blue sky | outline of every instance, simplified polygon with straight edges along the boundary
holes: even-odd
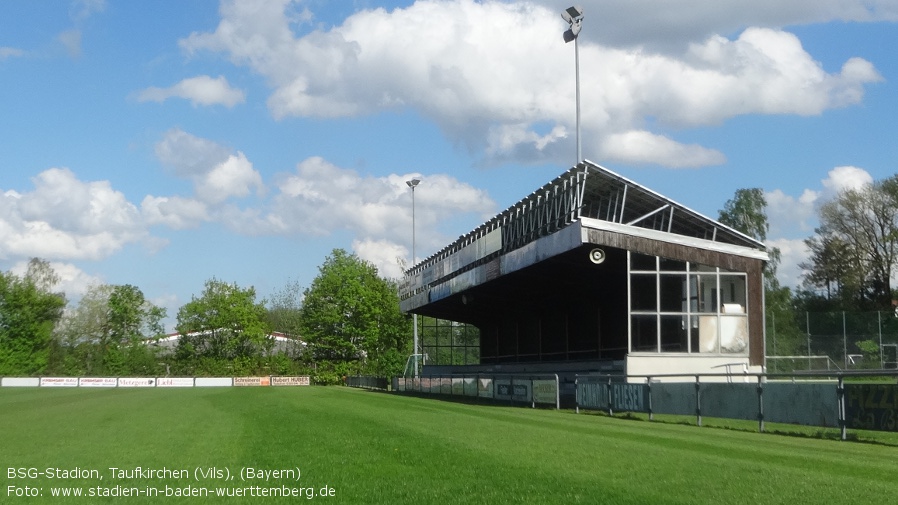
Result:
[[[416,176],[417,257],[426,257],[575,164],[574,47],[562,41],[564,3],[544,1],[194,1],[125,2],[96,0],[41,2],[14,0],[0,3],[0,269],[20,271],[31,256],[49,260],[63,279],[61,287],[73,301],[92,283],[134,284],[172,316],[212,277],[256,288],[263,298],[294,280],[307,287],[330,250],[343,247],[376,264],[385,275],[399,276],[401,261],[411,261],[411,197],[404,181]],[[898,0],[736,0],[729,2],[646,0],[581,1],[586,16],[580,42],[583,156],[713,218],[739,188],[761,187],[769,199],[770,244],[783,249],[782,281],[794,287],[805,252],[802,242],[816,227],[815,208],[839,190],[894,175],[898,156],[898,58]]]

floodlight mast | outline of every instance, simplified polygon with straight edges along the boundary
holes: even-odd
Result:
[[[415,198],[414,198],[416,186],[421,182],[420,179],[414,178],[405,183],[411,188],[412,198],[412,266],[414,266],[416,260],[415,245]],[[414,379],[418,377],[418,333],[417,314],[413,313],[413,352],[412,357],[414,370],[413,375]]]
[[[577,153],[576,163],[580,163],[582,159],[580,125],[580,98],[579,59],[578,36],[582,27],[582,21],[584,16],[582,6],[577,5],[568,8],[561,13],[562,18],[569,23],[570,28],[563,34],[565,44],[573,40],[575,44],[575,68],[576,90],[576,131]]]

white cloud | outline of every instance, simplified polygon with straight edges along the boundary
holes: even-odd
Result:
[[[699,41],[715,34],[738,32],[749,26],[774,27],[792,26],[835,21],[865,22],[898,20],[898,5],[892,0],[729,0],[725,2],[710,2],[703,0],[680,0],[673,2],[666,0],[581,0],[585,13],[583,37],[621,46],[647,46],[658,49]],[[563,7],[554,0],[533,0],[553,11],[559,11]]]
[[[80,57],[82,52],[81,43],[82,36],[80,29],[70,29],[60,33],[57,38],[62,43],[71,58],[76,58]]]
[[[113,254],[127,244],[141,242],[149,238],[136,207],[128,201],[123,194],[113,189],[108,181],[82,182],[69,169],[51,168],[32,179],[35,191],[23,193],[8,191],[0,197],[0,258],[19,258],[40,257],[50,259],[101,259]]]
[[[393,174],[386,177],[365,176],[353,170],[341,168],[319,157],[312,157],[298,164],[295,173],[281,174],[276,181],[277,192],[264,210],[237,211],[231,208],[227,221],[232,227],[245,234],[274,234],[287,235],[298,234],[321,235],[347,230],[355,234],[360,244],[383,243],[403,244],[410,250],[412,223],[411,194],[405,182],[415,177],[423,180],[416,190],[416,221],[418,246],[431,249],[444,245],[448,238],[439,231],[440,224],[451,218],[473,215],[478,223],[494,214],[496,204],[486,193],[445,174]]]
[[[802,275],[803,271],[798,265],[808,260],[809,251],[804,243],[803,239],[791,239],[779,238],[781,239],[769,240],[766,245],[769,247],[779,248],[781,255],[781,262],[777,270],[777,278],[782,286],[793,288],[801,285],[803,281]]]
[[[70,263],[56,262],[51,262],[48,263],[59,278],[59,282],[52,287],[56,291],[65,293],[69,300],[80,298],[87,290],[90,286],[94,285],[103,284],[102,278],[87,273],[78,267]],[[10,268],[10,271],[19,276],[24,276],[27,271],[29,262],[25,260],[18,262]]]
[[[176,230],[195,228],[204,222],[211,220],[208,207],[199,200],[175,196],[167,197],[163,196],[159,197],[147,195],[141,203],[141,211],[148,225],[163,225]]]
[[[376,266],[380,275],[387,278],[398,279],[404,275],[403,264],[408,265],[408,260],[411,252],[405,246],[391,242],[387,240],[377,240],[367,239],[365,240],[354,240],[352,244],[352,249],[359,258],[370,262]]]
[[[676,142],[666,137],[656,135],[646,131],[630,131],[622,133],[609,135],[602,143],[602,151],[607,158],[614,160],[624,160],[635,163],[650,163],[677,168],[706,166],[723,164],[726,160],[725,156],[718,151],[705,148],[695,144],[687,145]]]
[[[243,198],[255,192],[258,196],[264,194],[265,188],[261,175],[242,152],[231,153],[229,149],[215,142],[197,137],[178,129],[171,129],[155,147],[156,156],[165,164],[173,167],[176,175],[190,179],[193,183],[196,197],[200,202],[192,204],[182,200],[175,205],[169,205],[168,214],[180,210],[188,211],[189,215],[185,215],[186,221],[192,221],[201,214],[198,204],[218,205],[232,198]],[[156,206],[157,201],[152,200],[147,203],[152,207]]]
[[[262,4],[233,0],[222,3],[220,23],[213,33],[194,33],[180,42],[190,56],[206,50],[225,53],[235,65],[245,65],[266,78],[273,89],[268,101],[272,116],[335,117],[357,116],[399,107],[414,108],[437,123],[453,139],[485,152],[489,160],[567,160],[574,140],[574,85],[572,48],[560,40],[565,25],[553,4],[550,9],[531,2],[418,1],[406,8],[361,10],[329,30],[294,33],[284,0]],[[670,166],[699,166],[723,163],[724,155],[710,147],[681,144],[668,131],[646,131],[649,117],[665,129],[711,125],[741,114],[820,114],[829,109],[859,103],[867,84],[882,80],[873,65],[859,57],[847,60],[839,73],[829,73],[805,51],[797,37],[774,26],[760,15],[750,15],[762,26],[728,28],[724,33],[743,30],[735,41],[699,27],[729,26],[726,9],[706,6],[707,2],[687,2],[685,6],[653,1],[639,3],[639,9],[652,8],[673,15],[672,23],[687,27],[677,44],[654,46],[597,42],[585,32],[580,41],[584,157],[634,163],[655,163]],[[796,7],[796,14],[780,3],[770,7],[781,14],[770,19],[797,19],[813,15],[810,4]],[[638,27],[645,17],[660,31],[667,25],[654,12],[624,21],[625,26]],[[593,2],[587,9],[600,19],[608,7]],[[887,4],[854,4],[874,16],[873,10],[887,8]],[[758,8],[745,1],[734,9],[745,11]],[[698,22],[689,19],[696,11],[709,18]],[[833,7],[848,16],[849,8]]]
[[[180,98],[188,100],[195,106],[223,105],[229,108],[245,101],[245,93],[241,90],[232,88],[225,77],[221,76],[214,78],[204,75],[186,79],[170,87],[166,88],[150,87],[139,92],[137,98],[140,102],[152,101],[161,103],[170,98]]]
[[[777,275],[782,285],[795,286],[801,283],[801,270],[798,265],[807,261],[808,252],[803,240],[814,235],[815,228],[819,226],[817,212],[821,204],[836,196],[839,192],[849,189],[856,189],[873,182],[872,176],[864,169],[851,166],[840,166],[830,170],[817,188],[807,188],[796,198],[777,189],[765,193],[768,221],[770,225],[768,246],[779,247],[782,253],[782,261]]]
[[[23,50],[11,47],[0,46],[0,62],[8,58],[17,57],[22,57],[25,53]]]

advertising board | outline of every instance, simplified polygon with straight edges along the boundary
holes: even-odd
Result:
[[[140,377],[130,377],[126,378],[118,378],[118,387],[155,387],[156,383],[156,378]]]
[[[310,386],[310,376],[271,376],[271,386]]]
[[[165,377],[163,378],[157,378],[156,385],[158,387],[194,387],[194,379],[190,377]]]
[[[78,378],[74,377],[41,377],[40,382],[40,387],[78,387]]]
[[[116,387],[117,385],[118,379],[113,377],[84,377],[79,379],[79,387]]]
[[[194,383],[196,387],[229,387],[233,385],[233,379],[230,377],[197,377]]]
[[[233,380],[233,386],[270,386],[270,377],[235,377]]]
[[[0,386],[5,387],[35,387],[40,386],[40,379],[35,377],[7,377],[0,379]]]
[[[892,384],[845,384],[845,409],[847,425],[850,428],[886,431],[898,431],[898,385]]]

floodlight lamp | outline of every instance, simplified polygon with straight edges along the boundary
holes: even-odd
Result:
[[[570,42],[576,39],[582,27],[583,13],[583,8],[580,6],[572,6],[561,13],[562,18],[570,24],[570,29],[564,32],[563,36],[566,43]]]
[[[409,181],[406,181],[406,184],[411,188],[413,188],[417,186],[421,181],[418,179],[413,179]]]
[[[571,24],[578,22],[583,19],[583,10],[582,6],[571,6],[561,13],[562,18],[567,22]]]

